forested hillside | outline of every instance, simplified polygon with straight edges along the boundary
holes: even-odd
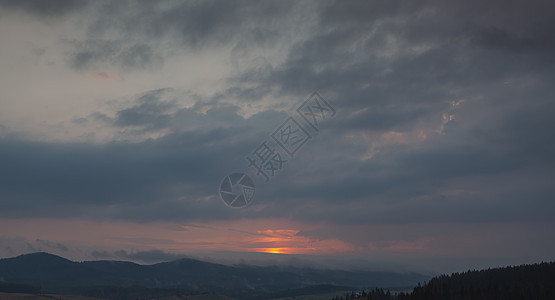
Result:
[[[332,298],[332,300],[368,299],[377,300],[387,300],[391,299],[402,300],[457,300],[504,299],[508,300],[515,299],[555,299],[555,262],[534,264],[482,270],[474,270],[461,273],[454,273],[450,275],[443,275],[435,277],[423,285],[419,284],[411,293],[401,293],[397,294],[381,289],[375,289],[368,292],[349,292],[342,296]]]

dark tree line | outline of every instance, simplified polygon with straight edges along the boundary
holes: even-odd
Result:
[[[389,290],[385,290],[381,288],[376,288],[367,292],[364,290],[360,292],[355,292],[353,291],[349,293],[345,293],[344,295],[340,296],[333,297],[332,300],[346,300],[363,299],[380,300],[384,300],[397,299]]]
[[[505,299],[509,300],[516,299],[555,299],[555,262],[480,270],[474,270],[461,273],[456,273],[434,277],[424,285],[418,284],[411,293],[405,293],[393,294],[382,289],[376,289],[360,293],[350,293],[332,298],[334,300],[366,299],[379,300],[458,300]]]

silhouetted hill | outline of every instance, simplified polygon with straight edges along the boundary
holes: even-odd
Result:
[[[117,261],[98,261],[74,262],[61,257],[45,253],[35,253],[0,260],[0,282],[26,284],[40,287],[44,291],[82,294],[92,296],[126,299],[126,295],[136,294],[140,291],[158,295],[178,292],[182,293],[215,292],[238,297],[244,299],[250,296],[302,288],[320,284],[328,284],[336,286],[349,286],[353,287],[413,285],[428,278],[416,273],[406,274],[382,272],[321,270],[287,267],[263,267],[243,265],[237,266],[230,266],[189,259],[183,259],[150,265],[141,265],[129,262]]]
[[[0,282],[0,293],[39,293],[41,288],[34,286],[22,284],[6,283],[5,283]],[[3,298],[1,297],[0,297],[1,300]]]
[[[455,299],[555,299],[555,262],[526,265],[465,272],[439,276],[432,279],[422,287],[416,287],[408,299],[416,300]]]
[[[61,257],[42,252],[23,255],[14,258],[4,259],[0,260],[0,276],[5,282],[22,283],[41,286],[49,286],[72,285],[76,284],[83,285],[91,285],[100,283],[97,279],[108,275],[104,272],[99,270],[90,269],[84,266]]]
[[[190,288],[210,287],[212,289],[218,287],[247,287],[264,290],[268,289],[273,290],[276,288],[288,288],[294,286],[298,286],[303,283],[303,278],[295,274],[281,271],[277,271],[267,267],[239,266],[228,266],[219,264],[209,263],[191,259],[180,259],[180,260],[152,265],[152,267],[164,274],[164,281],[171,286],[182,286]]]
[[[433,278],[421,287],[420,283],[409,293],[403,292],[399,293],[380,288],[376,288],[369,291],[355,291],[347,292],[342,295],[335,295],[328,299],[334,300],[345,299],[399,300],[484,300],[501,299],[508,300],[519,299],[550,300],[555,299],[555,262],[508,267],[458,273],[438,276]]]

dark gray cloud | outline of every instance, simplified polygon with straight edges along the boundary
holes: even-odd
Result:
[[[46,214],[54,216],[86,216],[96,218],[120,218],[136,220],[180,220],[214,218],[229,218],[235,216],[225,208],[217,197],[217,190],[220,180],[229,172],[245,169],[244,156],[255,146],[265,123],[271,121],[276,122],[285,115],[269,111],[255,115],[246,120],[239,116],[237,107],[208,100],[213,105],[203,113],[199,111],[204,105],[200,102],[189,108],[177,108],[170,89],[161,89],[141,94],[125,108],[115,111],[115,118],[99,112],[85,118],[77,118],[77,124],[89,119],[104,122],[111,126],[131,129],[128,135],[166,128],[170,131],[162,137],[138,142],[125,141],[102,144],[45,142],[31,141],[9,136],[1,140],[0,156],[4,158],[0,175],[1,196],[4,208],[1,214],[8,216],[40,216]],[[37,205],[29,205],[38,201]]]
[[[508,30],[495,27],[484,27],[477,30],[471,35],[471,42],[479,46],[492,49],[493,50],[501,50],[518,53],[535,52],[546,52],[548,55],[552,53],[555,48],[555,41],[549,33],[552,29],[553,24],[545,24],[548,28],[538,28],[539,30],[531,32],[521,33],[524,36],[519,36],[517,32],[512,32]]]
[[[165,89],[158,90],[149,92],[143,95],[136,100],[137,104],[132,107],[121,110],[116,113],[116,117],[114,121],[114,125],[123,127],[128,126],[144,126],[146,131],[151,130],[157,130],[165,128],[169,126],[171,121],[171,114],[169,111],[175,107],[175,101],[165,101],[160,99],[160,96],[167,90]]]
[[[69,52],[69,65],[75,69],[80,70],[103,68],[116,66],[126,71],[131,70],[160,67],[163,63],[163,58],[149,45],[141,43],[135,43],[118,40],[87,40],[83,41],[72,41],[67,43],[71,46],[71,52]]]
[[[90,2],[88,9],[90,17],[87,21],[87,39],[66,41],[68,48],[66,55],[70,66],[77,70],[114,67],[124,71],[159,68],[164,65],[164,58],[180,53],[185,49],[203,50],[208,47],[233,46],[233,56],[244,54],[260,46],[269,47],[279,46],[277,42],[296,26],[300,26],[295,7],[303,5],[290,1],[264,1],[260,2],[244,1],[183,1],[179,2],[167,1],[154,2],[144,1],[118,1],[114,2]]]
[[[261,185],[256,195],[257,203],[266,206],[254,212],[247,210],[238,213],[243,216],[260,217],[291,217],[298,220],[329,221],[343,223],[380,222],[522,220],[551,220],[553,190],[548,180],[553,168],[548,128],[552,127],[553,104],[547,100],[512,108],[497,107],[497,103],[467,103],[457,113],[457,117],[471,122],[450,121],[445,133],[437,133],[417,148],[397,143],[384,147],[373,159],[360,160],[367,146],[359,147],[344,135],[366,129],[381,132],[392,128],[359,125],[340,115],[346,111],[337,102],[339,121],[330,123],[267,185]],[[129,109],[135,109],[154,119],[159,113],[180,121],[171,124],[174,132],[161,138],[135,143],[123,142],[100,145],[45,143],[3,139],[2,155],[5,159],[2,180],[5,215],[75,215],[142,220],[176,220],[232,218],[238,215],[225,209],[216,196],[217,185],[224,174],[247,168],[245,158],[284,119],[285,115],[268,112],[243,120],[236,115],[237,109],[231,107],[208,110],[205,116],[184,108],[171,114],[160,108],[159,97],[165,91],[153,91],[143,94]],[[417,114],[403,121],[413,125],[423,117]],[[127,126],[148,124],[149,122],[130,122]],[[207,196],[215,196],[207,202],[196,200]],[[411,126],[392,127],[403,131]],[[151,105],[141,106],[144,101],[152,101]],[[437,128],[441,118],[437,115]],[[223,124],[234,126],[225,129]]]
[[[288,1],[275,2],[271,1],[254,2],[244,1],[197,1],[175,2],[149,2],[119,1],[99,4],[99,17],[90,27],[91,34],[96,35],[116,30],[120,30],[131,37],[145,37],[156,40],[165,37],[175,39],[181,43],[194,47],[201,47],[209,45],[233,42],[236,38],[241,37],[252,41],[263,42],[274,35],[278,30],[276,23],[290,12],[295,3]]]
[[[313,20],[317,25],[304,37],[293,41],[282,61],[260,60],[226,79],[228,86],[188,108],[180,107],[169,89],[147,91],[126,107],[111,112],[97,112],[73,122],[100,121],[134,135],[165,129],[170,133],[141,142],[113,142],[100,145],[30,141],[10,138],[1,139],[0,195],[5,203],[2,215],[87,215],[142,220],[176,220],[245,217],[289,217],[300,220],[355,223],[370,222],[553,220],[552,183],[554,161],[550,151],[554,146],[550,128],[555,128],[552,80],[555,76],[552,4],[546,2],[466,1],[447,3],[441,1],[361,2],[330,1],[313,3]],[[95,17],[86,40],[73,42],[69,55],[71,67],[80,70],[108,63],[127,70],[147,68],[161,64],[165,53],[156,45],[171,40],[169,47],[187,45],[197,50],[224,45],[237,55],[251,47],[270,46],[284,36],[282,30],[294,25],[297,4],[285,2],[263,2],[257,3],[203,1],[178,3],[112,2],[95,5],[103,14]],[[251,105],[268,96],[288,98],[291,104],[305,98],[316,89],[337,108],[337,116],[267,185],[261,185],[256,195],[256,213],[251,210],[228,212],[216,196],[217,183],[228,173],[246,169],[246,158],[286,116],[270,109],[245,120],[239,115],[240,107],[227,100],[236,99]],[[197,200],[212,195],[212,200]],[[119,39],[107,39],[111,33]]]
[[[416,147],[400,144],[396,144],[385,147],[370,160],[362,161],[350,158],[361,157],[361,149],[346,147],[348,140],[334,136],[344,130],[334,130],[316,138],[313,144],[308,144],[289,167],[287,176],[294,176],[296,180],[276,179],[267,195],[274,201],[287,202],[281,207],[272,205],[267,209],[271,215],[281,208],[280,213],[301,219],[330,220],[337,222],[358,223],[368,221],[376,222],[435,221],[441,222],[464,221],[552,220],[551,212],[554,208],[551,199],[554,191],[547,178],[554,165],[553,157],[547,152],[551,147],[551,141],[547,141],[548,128],[553,126],[551,118],[554,108],[552,104],[539,101],[514,110],[493,107],[483,108],[482,114],[470,108],[461,110],[457,117],[472,120],[473,124],[463,124],[452,121],[444,134],[439,134]],[[294,211],[286,209],[287,205],[294,205],[298,208]],[[333,217],[338,215],[349,216],[342,218]]]
[[[155,263],[171,261],[179,259],[186,258],[186,256],[184,255],[170,253],[160,250],[135,251],[118,250],[113,252],[105,251],[92,251],[91,256],[96,259],[127,260],[142,263],[151,264]]]
[[[47,240],[36,239],[35,241],[39,244],[46,247],[50,249],[64,251],[64,252],[69,250],[69,248],[64,244],[59,242],[55,242]]]
[[[553,37],[545,33],[555,24],[541,9],[549,9],[548,4],[537,1],[528,6],[511,4],[505,9],[496,9],[497,4],[487,4],[486,8],[458,3],[449,8],[437,3],[351,3],[339,2],[324,6],[320,17],[322,30],[292,48],[286,61],[280,65],[253,68],[232,79],[234,83],[256,85],[260,91],[278,90],[280,94],[299,98],[308,93],[308,87],[317,89],[334,100],[339,112],[349,114],[362,110],[356,114],[331,121],[332,133],[314,140],[312,157],[297,158],[294,163],[297,181],[283,179],[265,196],[274,201],[287,202],[284,206],[268,205],[269,216],[279,213],[296,218],[356,222],[367,220],[469,221],[488,220],[540,219],[551,220],[553,190],[543,177],[553,167],[553,159],[546,151],[551,148],[547,129],[554,126],[551,116],[555,110],[551,98],[555,92],[547,78],[553,77]],[[419,126],[436,122],[438,131],[442,114],[450,115],[451,101],[467,98],[453,120],[441,125],[441,133],[429,132],[430,138],[421,146],[397,145],[385,147],[371,160],[363,161],[351,158],[361,157],[360,148],[345,148],[346,139],[334,135],[360,132],[375,133],[375,139],[387,131],[408,132]],[[520,10],[534,10],[536,20],[528,25],[520,19],[504,22],[511,15],[517,15]],[[518,184],[507,185],[515,173],[523,176]],[[449,189],[467,191],[457,195],[447,195]],[[298,206],[294,212],[287,209],[287,204]],[[336,219],[337,214],[350,217]],[[314,150],[320,146],[327,151]]]
[[[166,252],[159,250],[141,251],[135,252],[128,252],[124,250],[120,250],[115,252],[116,256],[124,259],[128,259],[134,261],[138,261],[146,263],[155,263],[160,262],[171,261],[187,257],[180,254],[174,254]]]
[[[75,11],[83,7],[87,4],[87,1],[81,0],[55,0],[51,1],[31,0],[2,0],[0,3],[0,8],[24,12],[41,17],[56,18]]]
[[[178,96],[173,89],[163,88],[146,92],[133,99],[131,103],[113,113],[113,117],[101,112],[95,112],[86,117],[75,117],[72,122],[78,124],[85,124],[89,119],[119,128],[124,128],[124,135],[131,136],[166,129],[176,132],[182,132],[187,131],[192,132],[198,129],[202,130],[231,126],[238,126],[235,124],[244,123],[240,126],[255,126],[259,123],[275,120],[283,114],[270,110],[253,115],[247,120],[240,116],[240,108],[233,104],[226,103],[222,101],[238,95],[233,93],[225,94],[219,93],[211,97],[200,97],[192,95],[193,99],[198,98],[194,105],[187,107],[181,107],[178,103],[182,96]]]
[[[238,80],[259,83],[259,88],[275,87],[285,94],[300,96],[306,86],[311,86],[326,93],[331,90],[345,105],[381,102],[390,105],[399,100],[405,106],[410,95],[410,103],[419,102],[431,103],[435,99],[452,96],[454,91],[459,91],[459,96],[466,96],[462,92],[469,87],[479,88],[493,82],[498,82],[530,70],[552,73],[550,67],[554,62],[552,52],[554,39],[549,33],[555,24],[544,10],[550,10],[549,4],[539,1],[497,9],[500,3],[488,2],[485,7],[459,2],[449,6],[436,2],[405,3],[379,2],[345,3],[337,2],[323,7],[319,17],[321,30],[313,32],[312,38],[301,41],[291,49],[288,59],[284,64],[246,71]],[[525,22],[518,18],[509,21],[507,16],[515,16],[522,10],[533,10],[534,22]]]
[[[72,123],[80,125],[78,124],[84,124],[88,122],[87,118],[79,117],[78,118],[74,118],[72,119]]]
[[[50,214],[58,216],[98,214],[97,217],[105,213],[104,209],[111,205],[119,207],[111,212],[132,219],[134,214],[141,213],[141,219],[187,218],[196,214],[186,207],[196,202],[195,199],[211,195],[222,175],[233,168],[233,163],[222,158],[226,151],[246,152],[244,145],[224,143],[234,134],[234,128],[209,130],[205,132],[189,132],[166,137],[164,140],[148,141],[139,144],[127,143],[115,143],[100,146],[79,144],[48,144],[10,140],[2,140],[2,156],[7,160],[3,163],[2,182],[3,215],[7,216],[22,215],[38,215]],[[215,214],[218,209],[220,202],[198,203],[201,211],[215,206]],[[161,207],[172,208],[169,212]]]

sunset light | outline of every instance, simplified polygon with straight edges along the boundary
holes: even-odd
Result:
[[[555,60],[555,1],[537,0],[518,1],[266,0],[0,0],[0,300],[49,298],[56,299],[125,300],[129,299],[252,300],[306,299],[339,300],[550,299],[555,295]]]

